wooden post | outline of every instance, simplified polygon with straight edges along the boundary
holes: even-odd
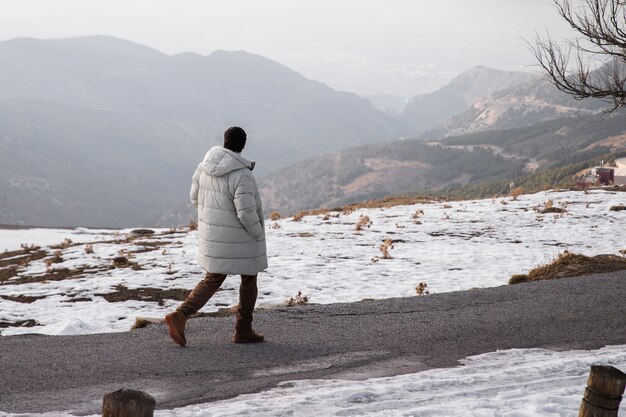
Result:
[[[156,402],[154,398],[148,394],[141,391],[120,389],[120,390],[105,395],[103,402],[102,417],[153,417]]]
[[[611,366],[592,366],[590,372],[587,385],[579,412],[579,417],[617,417],[619,407],[626,384],[626,374]]]

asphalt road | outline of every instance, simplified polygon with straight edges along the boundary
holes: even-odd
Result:
[[[626,271],[617,273],[417,297],[328,305],[318,305],[263,311],[256,315],[255,326],[265,334],[267,342],[254,345],[236,345],[230,342],[234,318],[200,318],[189,321],[187,334],[188,346],[182,349],[171,342],[163,325],[154,325],[134,332],[80,336],[47,336],[35,335],[0,337],[0,411],[21,413],[64,410],[79,413],[99,413],[103,395],[121,388],[141,389],[157,398],[157,410],[216,400],[270,388],[282,381],[317,378],[363,378],[415,372],[429,368],[455,366],[460,358],[499,349],[541,347],[558,350],[578,348],[593,349],[610,344],[626,344]]]

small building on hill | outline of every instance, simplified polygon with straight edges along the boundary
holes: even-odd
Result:
[[[577,182],[580,186],[599,185],[622,185],[626,184],[626,177],[618,176],[615,175],[615,169],[610,167],[593,167],[582,175],[577,178]]]

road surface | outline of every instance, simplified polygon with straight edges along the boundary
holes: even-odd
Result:
[[[157,398],[157,410],[207,402],[271,388],[281,381],[318,378],[362,378],[410,373],[431,368],[455,366],[460,358],[499,349],[540,347],[559,350],[576,348],[593,349],[610,344],[626,344],[626,271],[615,273],[415,297],[342,304],[305,306],[258,312],[254,325],[267,336],[265,344],[237,345],[230,342],[234,318],[200,318],[189,321],[187,333],[188,346],[182,349],[170,341],[163,325],[154,325],[133,332],[78,336],[51,336],[33,335],[0,337],[0,411],[24,413],[62,410],[85,414],[99,413],[103,395],[121,388],[141,389]]]

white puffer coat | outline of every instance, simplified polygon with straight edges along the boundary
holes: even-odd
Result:
[[[204,159],[198,166],[193,177],[190,198],[198,210],[198,252],[197,259],[201,267],[208,272],[214,273],[254,275],[268,267],[267,259],[263,211],[257,185],[251,171],[254,167],[254,162],[247,160],[239,154],[220,146],[215,146],[208,151]]]

